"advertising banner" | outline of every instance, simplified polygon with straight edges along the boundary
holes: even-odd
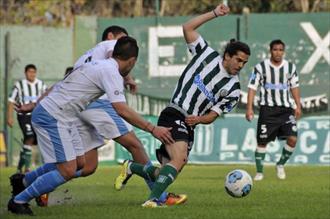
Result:
[[[257,145],[256,136],[257,117],[251,123],[246,121],[243,114],[232,114],[225,117],[217,119],[213,124],[207,125],[199,125],[195,130],[195,141],[189,157],[189,163],[212,164],[237,163],[254,163],[254,152]],[[321,164],[330,165],[330,133],[329,129],[330,123],[330,116],[316,116],[314,117],[307,117],[298,121],[298,142],[295,150],[288,163],[293,164]],[[151,160],[157,162],[155,154],[155,150],[160,146],[160,142],[148,133],[147,133],[136,128],[135,133],[142,143]],[[285,141],[277,141],[267,144],[267,151],[265,159],[265,163],[275,163],[280,157]],[[117,161],[121,161],[125,159],[131,159],[130,154],[120,145],[116,144],[115,157]],[[144,117],[154,124],[157,122],[157,117],[148,116]]]

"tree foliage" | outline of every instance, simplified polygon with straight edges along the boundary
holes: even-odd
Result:
[[[71,25],[75,15],[97,16],[104,17],[129,17],[152,16],[182,16],[202,13],[208,10],[212,10],[221,1],[217,0],[0,0],[1,9],[0,14],[1,23],[13,24],[30,25],[67,26]],[[246,10],[253,13],[288,12],[309,12],[330,11],[328,0],[235,0],[227,0],[232,12],[230,13],[239,14]]]

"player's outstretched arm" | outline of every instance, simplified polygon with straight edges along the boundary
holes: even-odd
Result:
[[[205,23],[210,20],[219,16],[224,16],[228,14],[229,13],[229,9],[226,5],[222,4],[219,4],[215,9],[211,11],[198,16],[190,20],[184,24],[183,25],[183,29],[184,37],[186,41],[188,44],[193,42],[197,39],[199,35],[197,31],[196,30],[199,26]]]
[[[168,128],[159,126],[155,126],[141,117],[139,114],[132,109],[124,102],[114,102],[116,103],[112,103],[113,108],[117,111],[116,112],[128,122],[133,125],[152,134],[155,138],[159,139],[162,142],[166,144],[171,144],[175,143],[170,132],[171,128]]]
[[[8,102],[7,117],[7,123],[10,128],[12,128],[14,123],[13,116],[14,107],[14,103],[13,103],[9,101]]]
[[[246,114],[245,116],[247,121],[252,121],[254,117],[253,105],[255,96],[256,95],[256,91],[250,88],[248,90],[247,105],[246,110]]]
[[[301,112],[300,93],[299,87],[296,87],[291,89],[291,93],[296,104],[295,113],[294,111],[296,120],[300,119],[302,112]]]

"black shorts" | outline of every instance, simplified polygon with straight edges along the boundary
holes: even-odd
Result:
[[[297,136],[297,126],[296,121],[294,116],[294,112],[292,108],[280,107],[275,107],[261,106],[260,110],[259,115],[257,130],[257,140],[258,144],[266,144],[270,142],[275,140],[276,137],[281,140],[287,139],[287,137],[292,136]]]
[[[35,133],[32,127],[31,118],[31,114],[18,114],[17,117],[17,119],[19,123],[20,128],[21,128],[24,139],[23,138],[23,143],[25,143],[25,141],[29,139],[34,138],[34,140],[33,144],[37,145],[37,138]]]
[[[188,126],[185,122],[185,117],[182,113],[175,109],[171,107],[167,107],[162,111],[158,120],[158,126],[168,127],[172,127],[171,134],[172,134],[172,138],[176,141],[184,141],[188,143],[188,155],[192,147],[194,139],[194,131],[193,127]],[[170,159],[170,157],[166,150],[165,146],[166,145],[162,144],[159,149],[156,149],[156,155],[159,162],[161,162],[161,156],[166,157],[164,158]]]

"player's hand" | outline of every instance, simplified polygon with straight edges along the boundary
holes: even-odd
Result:
[[[172,128],[163,127],[159,126],[155,126],[155,127],[152,132],[151,132],[153,136],[160,140],[162,143],[167,144],[173,144],[175,143],[174,139],[173,139],[170,131]]]
[[[185,122],[190,126],[192,126],[196,125],[200,123],[200,117],[198,116],[190,115],[185,118]]]
[[[247,121],[251,122],[252,121],[254,117],[254,113],[253,110],[249,110],[249,108],[246,112],[246,115],[245,116]]]
[[[129,89],[130,93],[135,94],[137,93],[138,87],[137,83],[136,83],[132,77],[127,77],[129,76],[125,77],[124,83],[125,87]]]
[[[13,127],[14,122],[13,118],[8,118],[7,121],[8,126],[11,128]]]
[[[229,7],[223,4],[221,4],[217,6],[214,10],[215,13],[219,16],[223,16],[228,15],[229,11],[230,11]]]
[[[301,107],[297,106],[297,107],[294,112],[295,116],[295,119],[298,120],[300,119],[302,112],[301,111]]]
[[[30,104],[25,104],[21,105],[15,104],[15,111],[19,113],[23,113],[32,112],[36,104],[34,103],[28,103]]]
[[[137,83],[133,80],[129,80],[131,81],[125,82],[125,86],[128,87],[128,88],[130,92],[130,93],[135,94],[137,93],[138,88]]]

